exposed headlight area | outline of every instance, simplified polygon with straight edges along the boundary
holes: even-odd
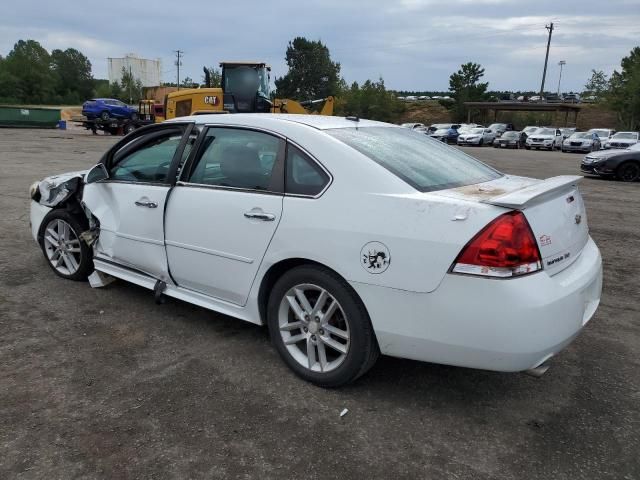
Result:
[[[29,188],[29,197],[34,200],[38,201],[40,196],[39,189],[39,182],[36,181],[31,184]]]

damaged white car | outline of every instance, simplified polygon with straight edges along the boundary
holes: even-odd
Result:
[[[503,174],[459,151],[402,127],[353,118],[239,114],[190,117],[138,129],[113,146],[92,170],[49,178],[31,186],[31,229],[53,271],[62,277],[77,280],[89,278],[93,286],[101,286],[114,277],[148,288],[158,297],[166,295],[254,323],[267,325],[276,349],[291,369],[305,379],[325,387],[345,384],[365,373],[380,354],[488,370],[543,372],[546,362],[574,339],[596,311],[601,294],[602,272],[600,252],[589,235],[585,208],[577,185],[581,177],[561,176],[542,181]]]

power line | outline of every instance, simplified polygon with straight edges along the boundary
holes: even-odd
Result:
[[[550,46],[551,39],[554,28],[554,24],[552,21],[549,25],[544,26],[549,32],[544,66],[541,86],[540,93],[541,99],[544,95],[544,91],[546,75]]]

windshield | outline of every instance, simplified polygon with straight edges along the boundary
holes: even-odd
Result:
[[[540,128],[538,127],[532,126],[530,127],[526,127],[523,131],[528,134],[536,131]]]
[[[572,139],[581,139],[585,138],[590,139],[592,134],[587,132],[580,132],[572,134],[569,138]]]
[[[506,124],[499,123],[495,123],[491,125],[488,128],[493,130],[498,129],[504,129],[506,128]]]
[[[542,128],[534,132],[538,135],[547,135],[554,136],[555,134],[555,130],[553,129],[546,128]]]
[[[609,135],[609,131],[607,130],[591,130],[590,133],[595,133],[599,136],[597,137],[608,137]]]
[[[227,67],[225,70],[225,79],[224,92],[239,94],[245,96],[255,95],[256,93],[266,98],[269,96],[269,76],[266,68],[256,68],[248,66],[242,66],[231,68]]]
[[[502,136],[501,138],[508,139],[514,138],[518,138],[520,133],[511,131],[509,132],[505,132]]]
[[[483,128],[472,128],[469,132],[469,133],[476,134],[481,134],[485,131],[484,130]]]
[[[328,129],[327,133],[363,154],[382,166],[417,190],[424,192],[456,187],[484,182],[501,177],[501,173],[456,149],[447,146],[426,136],[402,128],[384,127],[364,127],[356,128]]]
[[[637,140],[638,138],[638,133],[632,132],[619,132],[621,133],[617,133],[611,138],[618,139],[628,139]]]

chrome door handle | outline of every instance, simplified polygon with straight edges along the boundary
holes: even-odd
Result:
[[[255,211],[244,212],[244,216],[249,219],[256,219],[266,221],[272,221],[276,218],[274,214],[266,213]]]
[[[159,205],[155,202],[150,201],[140,199],[142,200],[134,201],[135,205],[143,207],[152,208],[157,208],[158,206]]]

